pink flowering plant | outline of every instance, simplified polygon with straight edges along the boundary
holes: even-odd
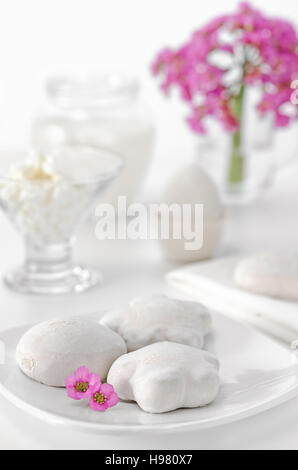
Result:
[[[90,403],[91,408],[95,411],[104,411],[111,407],[117,405],[119,401],[117,394],[116,394],[112,385],[106,383],[99,385],[93,389],[93,392],[91,396]]]
[[[202,134],[207,133],[206,124],[207,118],[212,117],[221,123],[224,129],[233,135],[233,141],[229,179],[232,184],[243,181],[242,128],[246,86],[259,86],[263,94],[257,108],[261,115],[273,113],[276,127],[284,127],[297,117],[297,107],[288,112],[292,91],[291,83],[298,71],[298,37],[294,26],[288,21],[268,17],[246,2],[240,4],[235,14],[229,14],[216,18],[195,32],[187,43],[177,50],[165,49],[160,52],[152,66],[153,74],[162,76],[161,88],[166,95],[174,85],[180,90],[182,98],[189,103],[191,111],[187,121],[194,132]]]
[[[68,397],[75,400],[89,399],[90,407],[95,411],[104,411],[118,404],[119,399],[112,385],[106,383],[102,384],[99,376],[90,372],[87,367],[83,366],[78,369],[75,373],[66,379],[65,384]]]
[[[69,397],[75,400],[79,400],[87,398],[90,398],[93,388],[97,388],[98,384],[101,384],[100,378],[95,374],[90,373],[87,367],[83,366],[78,369],[73,375],[67,378],[65,383],[67,391]]]

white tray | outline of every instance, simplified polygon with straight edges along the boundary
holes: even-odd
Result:
[[[18,368],[15,361],[15,350],[17,342],[28,327],[20,327],[0,333],[0,340],[5,344],[6,354],[5,364],[0,366],[0,393],[19,408],[48,423],[79,428],[100,433],[169,433],[194,430],[220,425],[253,415],[278,405],[297,395],[298,391],[297,366],[291,352],[274,341],[254,330],[219,314],[214,314],[214,332],[207,343],[207,349],[216,353],[221,363],[221,391],[216,401],[208,407],[200,409],[184,409],[161,415],[151,415],[141,411],[135,403],[122,403],[104,413],[97,413],[88,408],[86,403],[69,400],[64,389],[57,389],[41,385],[27,378]]]

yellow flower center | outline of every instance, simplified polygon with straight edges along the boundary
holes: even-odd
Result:
[[[75,387],[76,391],[83,393],[84,393],[88,390],[89,386],[87,382],[78,382]]]
[[[107,399],[106,396],[105,396],[100,393],[95,393],[94,396],[94,400],[96,403],[101,404],[105,403],[106,399]]]

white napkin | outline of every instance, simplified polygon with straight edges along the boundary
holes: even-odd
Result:
[[[189,295],[194,299],[204,304],[209,308],[217,311],[241,321],[247,322],[267,333],[280,339],[287,342],[291,342],[298,339],[298,303],[279,300],[259,295],[252,294],[237,288],[233,280],[234,270],[236,265],[240,258],[238,257],[231,257],[190,265],[171,272],[166,276],[167,284]]]

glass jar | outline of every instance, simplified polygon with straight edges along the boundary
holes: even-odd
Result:
[[[118,195],[126,196],[128,204],[136,200],[146,172],[151,153],[154,134],[154,129],[149,112],[138,102],[140,87],[137,80],[114,74],[107,74],[85,79],[80,79],[69,77],[58,77],[47,80],[47,108],[33,121],[32,132],[32,145],[39,152],[51,152],[59,145],[63,144],[80,145],[89,145],[106,149],[118,153],[123,159],[123,170],[121,174],[103,195],[100,201],[106,203],[110,203],[116,206]]]
[[[264,121],[255,119],[258,124],[258,129],[253,133],[247,134],[245,140],[241,145],[241,151],[239,151],[240,159],[235,151],[235,136],[226,133],[219,128],[203,139],[198,139],[196,153],[196,160],[207,172],[217,185],[222,200],[226,205],[252,202],[265,190],[272,184],[276,167],[276,163],[274,156],[272,128],[267,120]]]
[[[218,124],[211,124],[209,134],[198,139],[196,147],[196,160],[208,173],[216,183],[224,203],[233,205],[252,202],[264,193],[267,189],[271,187],[279,170],[286,166],[297,157],[296,138],[290,137],[289,130],[279,131],[274,130],[273,116],[269,115],[262,117],[257,110],[257,105],[259,101],[259,96],[254,89],[247,89],[243,103],[241,129],[235,134],[226,133]]]

